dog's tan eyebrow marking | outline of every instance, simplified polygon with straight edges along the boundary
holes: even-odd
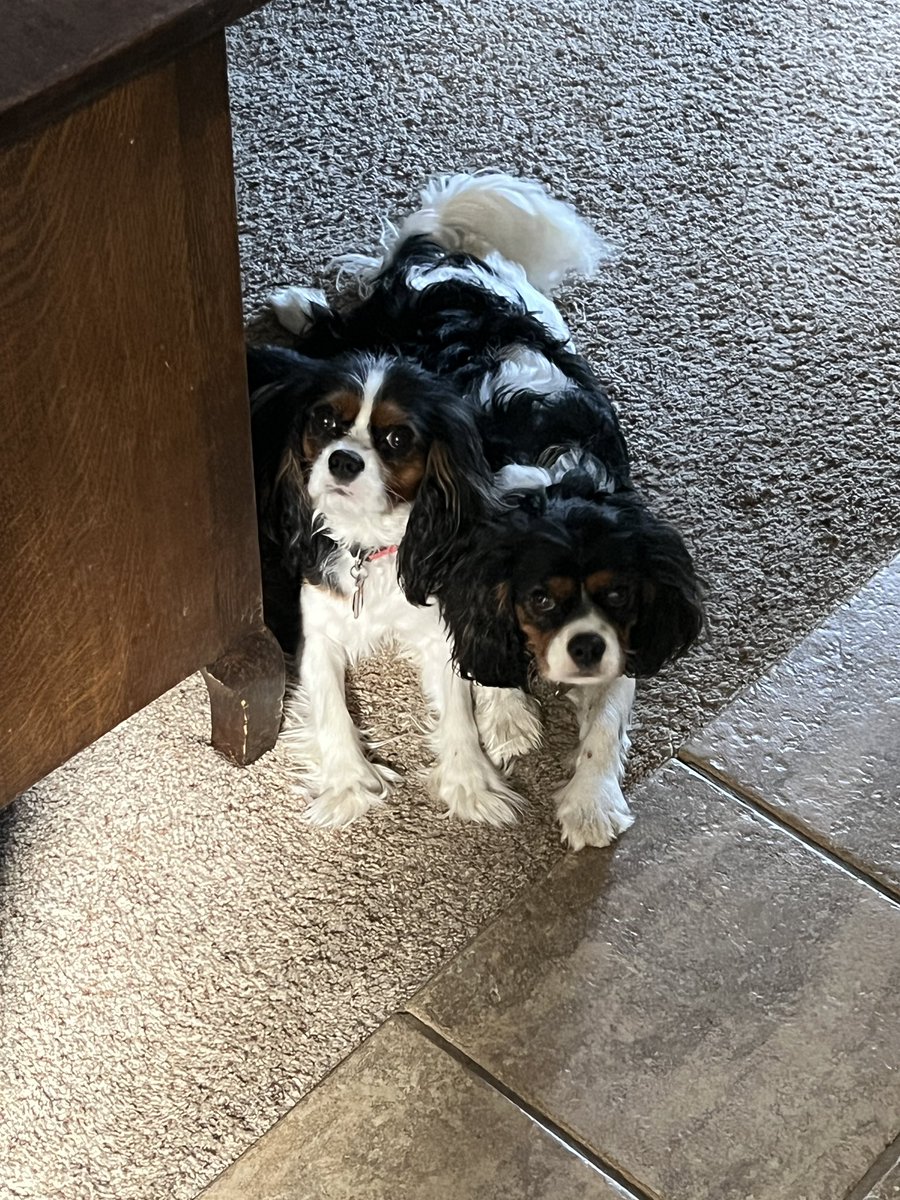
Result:
[[[379,400],[372,410],[371,425],[376,428],[386,428],[407,423],[409,414],[401,406],[391,399]]]
[[[585,588],[589,594],[609,588],[615,585],[617,578],[615,572],[608,570],[602,570],[594,572],[585,579]]]
[[[361,405],[361,396],[357,393],[348,390],[328,394],[322,399],[331,406],[342,421],[351,425],[359,413]]]
[[[550,576],[545,583],[548,591],[556,602],[559,603],[572,597],[575,593],[577,589],[577,584],[574,578],[567,576]]]

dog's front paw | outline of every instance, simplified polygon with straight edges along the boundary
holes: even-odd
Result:
[[[500,827],[516,823],[519,811],[524,805],[522,798],[508,786],[486,758],[475,762],[442,761],[438,763],[431,776],[431,790],[446,807],[450,817]]]
[[[556,793],[557,813],[562,839],[572,850],[577,851],[587,846],[603,847],[608,845],[631,825],[634,819],[617,780],[609,777],[589,777],[579,779],[577,774]]]
[[[386,800],[390,785],[398,779],[397,775],[388,768],[378,764],[368,763],[344,777],[319,784],[316,794],[310,800],[302,814],[302,819],[308,823],[319,827],[332,828],[345,826]]]
[[[518,689],[478,688],[474,690],[476,719],[483,747],[488,756],[497,767],[504,768],[514,759],[539,747],[542,739],[542,728],[538,704]]]

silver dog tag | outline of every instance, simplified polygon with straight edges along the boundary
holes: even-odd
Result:
[[[349,570],[355,585],[352,600],[352,612],[354,619],[358,619],[363,606],[363,589],[368,573],[364,564],[365,554],[360,554]]]

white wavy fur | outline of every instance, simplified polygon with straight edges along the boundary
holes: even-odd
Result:
[[[495,253],[523,268],[530,285],[549,297],[568,273],[591,275],[603,264],[616,257],[612,246],[604,241],[570,205],[549,195],[540,184],[490,169],[472,173],[436,177],[421,190],[421,207],[397,226],[385,221],[381,236],[382,258],[348,254],[335,261],[342,272],[364,279],[376,275],[406,237],[424,233],[452,252],[464,252],[483,258]]]

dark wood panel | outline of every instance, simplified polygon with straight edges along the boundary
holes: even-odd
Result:
[[[0,659],[0,796],[17,792],[199,666],[213,661],[261,623],[223,34],[173,64],[118,89],[33,139],[0,152],[0,374],[4,382],[0,431]]]
[[[0,145],[36,133],[42,126],[139,74],[167,62],[264,3],[264,0],[155,0],[151,5],[142,0],[3,0],[0,34]]]

